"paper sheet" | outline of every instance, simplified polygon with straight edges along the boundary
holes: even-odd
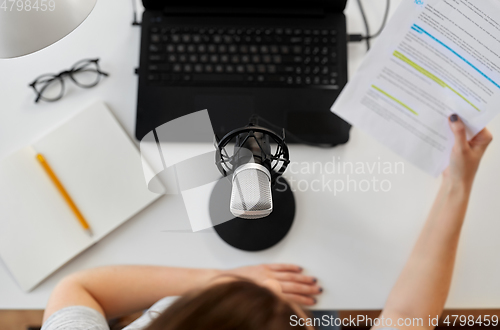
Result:
[[[436,177],[448,166],[450,153],[454,142],[454,137],[449,127],[447,117],[454,113],[458,114],[466,124],[470,139],[488,124],[500,110],[500,2],[493,0],[404,0],[354,77],[346,87],[331,110],[353,125],[368,133],[417,166]]]

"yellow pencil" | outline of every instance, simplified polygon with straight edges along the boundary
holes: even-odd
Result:
[[[79,222],[84,229],[88,233],[92,236],[92,232],[90,227],[88,223],[83,216],[67,192],[64,187],[55,174],[45,159],[42,154],[37,154],[36,158],[42,166],[50,178],[65,200],[77,218]]]

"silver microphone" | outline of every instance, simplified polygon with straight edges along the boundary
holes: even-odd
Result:
[[[234,216],[245,219],[259,219],[267,216],[273,211],[273,206],[271,188],[271,175],[267,168],[257,163],[249,163],[239,166],[235,171],[232,180],[232,190],[230,204],[230,211]]]
[[[284,190],[275,189],[276,182],[282,176],[290,162],[289,150],[285,140],[285,129],[280,136],[270,129],[258,125],[259,115],[253,115],[246,126],[232,130],[221,139],[215,136],[216,157],[215,164],[226,180],[220,180],[215,186],[210,201],[210,216],[216,232],[228,244],[242,250],[249,251],[260,251],[274,245],[284,237],[291,227],[295,214],[295,201],[289,184],[283,179]]]
[[[232,190],[230,204],[230,211],[234,216],[245,219],[257,219],[265,217],[271,213],[273,209],[271,185],[270,163],[267,156],[271,153],[268,135],[259,132],[255,132],[252,138],[247,138],[245,134],[239,136],[235,145],[236,161],[237,166],[232,178]],[[245,153],[240,149],[246,149]]]
[[[251,117],[251,123],[244,127],[231,131],[220,140],[216,139],[216,164],[221,174],[227,177],[232,174],[231,181],[230,213],[236,217],[246,219],[260,219],[268,216],[274,211],[272,187],[276,181],[285,171],[289,163],[289,152],[285,140],[285,131],[281,137],[271,130],[257,125],[258,117]],[[225,147],[234,140],[234,153],[227,153]]]

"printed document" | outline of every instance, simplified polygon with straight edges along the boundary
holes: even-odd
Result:
[[[500,0],[403,0],[400,6],[356,74],[344,90],[331,110],[348,122],[366,132],[426,172],[438,176],[448,165],[454,138],[448,124],[448,116],[454,113],[458,114],[466,124],[469,140],[486,126],[500,110]]]

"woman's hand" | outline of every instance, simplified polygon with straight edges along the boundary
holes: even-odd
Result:
[[[486,149],[492,140],[492,134],[485,128],[474,137],[471,141],[467,141],[465,126],[462,120],[456,115],[452,115],[449,119],[451,128],[455,137],[455,144],[452,150],[450,164],[444,173],[444,177],[450,180],[450,183],[455,184],[464,184],[467,188],[471,187],[481,159]]]
[[[449,117],[450,125],[455,137],[455,143],[452,150],[450,164],[444,173],[444,179],[428,218],[408,260],[388,298],[382,314],[384,318],[394,320],[412,318],[413,320],[425,318],[431,315],[441,315],[447,299],[451,282],[461,230],[465,217],[472,185],[476,173],[481,159],[487,147],[492,140],[492,134],[485,128],[470,141],[467,141],[464,123],[456,114]],[[397,328],[411,330],[434,329],[434,326],[426,324],[420,325],[413,325]],[[381,329],[383,326],[375,326],[372,330]]]
[[[290,301],[303,305],[313,305],[317,302],[313,296],[321,293],[323,289],[317,285],[316,278],[302,274],[303,269],[299,266],[287,264],[264,264],[253,266],[243,267],[230,270],[224,271],[224,275],[230,275],[242,277],[250,279],[257,283],[261,284],[269,280],[276,280],[280,285],[283,296]]]

